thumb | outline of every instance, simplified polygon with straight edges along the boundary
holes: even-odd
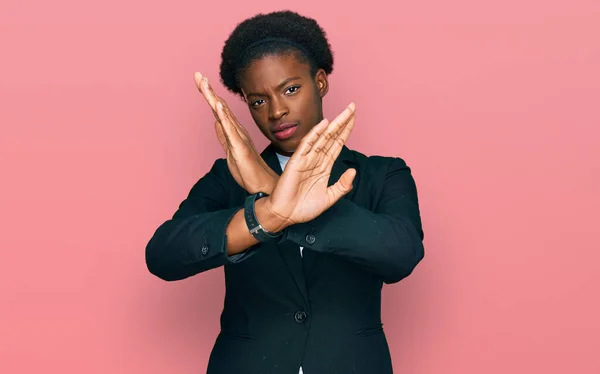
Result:
[[[356,170],[351,168],[343,173],[337,182],[328,188],[328,192],[333,199],[334,204],[336,202],[346,194],[350,192],[354,188],[352,183],[356,175]]]

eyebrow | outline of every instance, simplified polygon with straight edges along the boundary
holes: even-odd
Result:
[[[280,83],[276,88],[278,91],[290,82],[292,81],[301,79],[300,77],[294,76],[296,77],[291,77],[287,78]],[[248,92],[247,97],[256,96],[264,96],[258,93],[249,93]]]

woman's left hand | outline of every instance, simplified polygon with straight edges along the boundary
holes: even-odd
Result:
[[[271,194],[280,177],[269,167],[256,150],[249,135],[233,114],[223,99],[216,95],[206,78],[199,73],[195,73],[194,78],[197,86],[211,108],[216,119],[215,128],[218,140],[226,154],[228,167],[233,177],[239,185],[251,194],[262,192]]]
[[[272,217],[276,217],[279,222],[279,226],[271,228],[272,231],[282,231],[285,227],[298,223],[307,222],[319,216],[352,190],[356,169],[350,168],[345,171],[333,185],[329,186],[332,168],[343,148],[354,126],[356,104],[352,103],[333,120],[329,122],[325,119],[312,128],[309,133],[302,138],[299,146],[288,162],[271,196],[266,198],[264,204]]]

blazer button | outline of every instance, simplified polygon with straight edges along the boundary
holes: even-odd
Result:
[[[201,248],[201,252],[203,255],[207,255],[207,254],[209,251],[209,247],[206,245],[205,245]]]
[[[299,323],[303,323],[306,319],[307,318],[307,314],[303,311],[297,311],[294,316],[295,321]]]
[[[307,235],[305,239],[308,244],[314,244],[316,240],[315,236],[311,234]]]

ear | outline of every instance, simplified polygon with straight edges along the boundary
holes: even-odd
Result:
[[[315,81],[317,89],[321,98],[325,96],[327,94],[329,87],[327,75],[323,69],[319,69],[316,74],[315,77]]]

